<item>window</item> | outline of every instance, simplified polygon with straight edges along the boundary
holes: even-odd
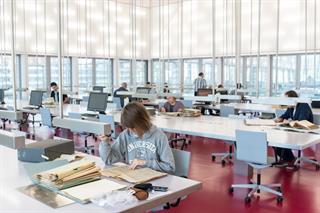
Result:
[[[243,82],[250,95],[255,96],[257,95],[257,88],[258,62],[258,58],[256,57],[249,57],[245,59],[246,62],[245,71],[243,74]],[[261,56],[260,58],[260,62],[259,83],[259,96],[266,96],[267,94],[267,84],[266,80],[268,79],[268,58],[265,56]]]
[[[46,57],[30,56],[28,58],[28,75],[29,83],[28,81],[29,86],[28,87],[30,91],[36,89],[47,90],[48,86],[47,87],[48,84],[46,78]]]
[[[161,89],[161,87],[163,84],[163,73],[161,67],[162,65],[163,67],[163,63],[161,63],[157,60],[153,60],[152,65],[152,83],[155,83],[157,86],[157,90]]]
[[[96,76],[96,80],[95,85],[100,86],[106,86],[108,92],[112,92],[113,83],[112,68],[112,60],[110,59],[96,59],[95,62],[95,67],[96,71],[95,72]]]
[[[278,69],[277,66],[277,61],[276,56],[273,56],[272,83],[272,95],[274,96],[278,96],[282,95],[288,90],[295,89],[296,75],[296,71],[297,69],[296,64],[297,56],[293,55],[291,56],[278,56]]]
[[[119,81],[120,83],[125,82],[127,82],[130,86],[131,82],[131,64],[130,60],[119,60]]]
[[[312,96],[315,94],[319,93],[320,79],[320,74],[319,76],[320,68],[320,55],[316,55],[312,54],[311,55],[307,55],[307,57],[304,55],[301,56],[301,62],[300,83],[300,94],[302,94],[306,96]]]
[[[92,59],[80,58],[78,60],[78,68],[79,74],[78,72],[79,80],[79,93],[84,93],[85,91],[89,91],[91,86],[92,86],[92,65],[93,61]]]
[[[69,91],[73,90],[72,89],[71,80],[72,79],[71,74],[71,58],[63,58],[63,77],[64,75],[63,82],[63,89]],[[51,70],[50,68],[51,76],[51,82],[57,82],[55,83],[59,84],[59,61],[57,57],[52,57],[50,58],[50,62]]]
[[[147,61],[136,61],[136,72],[135,76],[136,78],[134,82],[135,82],[137,86],[144,86],[146,84],[147,74]]]
[[[169,84],[168,85],[170,92],[175,93],[180,93],[180,89],[181,83],[180,78],[179,65],[180,61],[178,60],[166,60],[165,59],[164,64],[165,70],[164,68],[165,74],[165,82]]]
[[[220,61],[222,60],[216,59],[215,60],[215,68],[213,71],[213,62],[212,64],[213,59],[202,59],[202,70],[204,73],[205,78],[207,82],[207,85],[210,86],[214,87],[216,85],[220,84],[220,79],[219,75],[220,71],[219,66],[220,68]]]
[[[199,59],[187,59],[189,60],[184,60],[184,93],[188,94],[192,94],[194,92],[193,87],[193,81],[197,78],[200,71],[200,64]]]
[[[5,55],[1,55],[0,58],[0,88],[2,88],[7,89],[12,87],[12,83],[11,81],[12,77],[11,66],[11,56]]]
[[[236,86],[236,63],[235,58],[224,58],[224,70],[223,83],[225,88],[230,89],[234,89]]]

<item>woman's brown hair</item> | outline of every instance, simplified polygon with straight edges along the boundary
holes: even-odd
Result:
[[[150,120],[150,117],[143,105],[137,102],[131,102],[124,107],[121,114],[121,125],[126,128],[136,128],[140,129],[144,131],[148,131],[151,128],[152,124]]]
[[[288,97],[298,97],[297,91],[296,93],[294,90],[290,90],[288,91],[284,94]]]

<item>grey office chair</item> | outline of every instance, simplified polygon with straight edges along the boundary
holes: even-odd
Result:
[[[234,190],[234,188],[241,188],[252,189],[248,194],[245,199],[245,203],[251,203],[251,197],[257,192],[263,191],[271,193],[277,195],[277,201],[282,203],[283,199],[283,195],[281,191],[281,184],[266,184],[268,185],[261,184],[261,170],[267,168],[271,167],[274,162],[274,158],[269,158],[267,153],[268,149],[267,138],[267,134],[264,132],[256,132],[252,131],[236,130],[236,139],[237,149],[236,156],[238,160],[244,161],[248,163],[252,167],[257,170],[257,182],[251,180],[251,184],[234,184],[228,189],[231,194]]]
[[[88,133],[90,134],[84,133],[78,133],[81,135],[85,136],[85,145],[83,149],[84,152],[89,153],[94,153],[94,146],[88,146],[87,141],[88,137],[93,136],[91,137],[95,138],[94,134]],[[81,113],[69,112],[68,115],[69,118],[74,119],[82,119]],[[74,132],[76,132],[72,130],[72,129],[71,127],[70,131]]]
[[[112,115],[99,114],[99,121],[101,122],[110,124],[112,132],[111,137],[114,139],[118,138],[117,137],[116,133],[116,129],[115,125],[114,116]]]
[[[122,109],[121,105],[121,101],[120,97],[113,97],[112,102],[116,104],[117,109]]]
[[[285,113],[286,109],[276,109],[275,114],[276,118],[280,117],[281,116]]]
[[[181,177],[188,178],[190,168],[191,154],[190,152],[176,149],[171,149],[172,151],[175,162],[175,170],[174,175],[177,176]],[[181,198],[178,198],[175,203],[172,204],[168,203],[166,204],[165,209],[169,209],[171,207],[177,207],[182,199],[187,198],[185,197]]]
[[[216,157],[221,157],[221,164],[224,166],[226,162],[226,158],[228,160],[232,159],[233,153],[233,149],[234,141],[224,141],[228,146],[229,144],[229,152],[217,153],[212,153],[212,161],[215,161]],[[229,106],[221,104],[220,107],[220,116],[223,117],[228,117],[236,114],[236,111],[234,107],[233,106]]]
[[[50,127],[49,128],[52,132],[53,130],[54,135],[56,135],[55,130],[56,132],[56,128],[53,126],[52,121],[52,116],[49,108],[40,108],[41,124],[44,126]]]
[[[181,101],[183,104],[185,108],[193,108],[193,101],[191,100],[181,100]]]

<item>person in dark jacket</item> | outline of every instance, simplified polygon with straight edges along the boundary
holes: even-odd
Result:
[[[120,99],[121,107],[124,107],[124,99],[125,97],[121,95],[116,94],[120,91],[128,91],[127,87],[127,83],[125,82],[124,81],[121,85],[121,87],[120,87],[116,90],[114,91],[113,96],[114,97],[119,97]]]
[[[55,102],[59,102],[59,88],[56,82],[51,82],[50,86],[51,88],[51,92],[50,97],[54,99]],[[63,103],[69,103],[69,99],[67,95],[65,94],[63,94]]]
[[[284,121],[287,120],[295,120],[299,121],[304,120],[308,120],[309,122],[313,122],[313,114],[311,109],[308,103],[297,103],[297,105],[296,106],[288,107],[284,114],[280,116],[281,117],[275,119],[275,122],[279,123]],[[292,166],[295,160],[295,158],[291,150],[290,149],[282,148],[275,148],[276,155],[280,157],[280,164],[284,166],[289,165],[287,166]],[[298,97],[298,95],[295,91],[291,90],[285,93],[285,96],[290,97]]]

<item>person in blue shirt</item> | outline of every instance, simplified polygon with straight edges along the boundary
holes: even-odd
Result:
[[[114,91],[113,96],[114,97],[119,97],[120,99],[121,108],[122,107],[124,107],[124,102],[125,96],[118,95],[118,92],[124,91],[128,91],[127,87],[127,83],[125,82],[124,81],[121,85],[121,87],[120,87]]]
[[[309,122],[313,122],[313,114],[311,109],[308,103],[297,103],[297,105],[296,106],[288,107],[284,114],[279,117],[275,119],[275,122],[280,123],[285,121],[286,120],[295,120],[299,121],[304,120],[308,120]],[[282,148],[275,148],[276,155],[280,157],[280,160],[279,165],[284,166],[293,166],[294,160],[295,162],[295,157],[290,149]],[[298,97],[298,95],[295,91],[291,90],[285,93],[286,98],[287,97]]]

